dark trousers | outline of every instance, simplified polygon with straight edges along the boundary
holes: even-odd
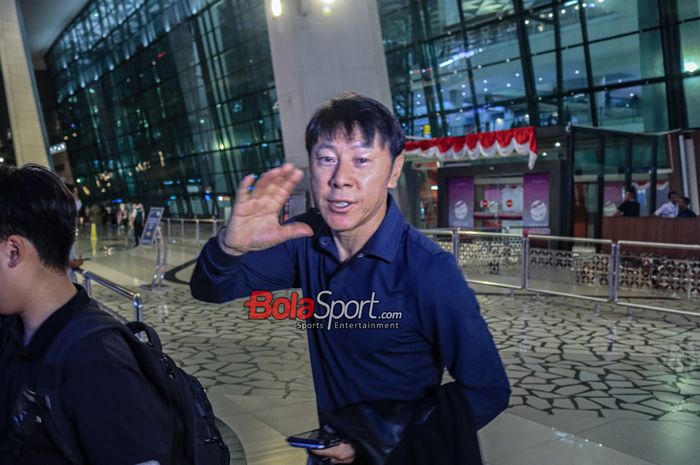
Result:
[[[142,223],[134,223],[133,228],[135,240],[135,245],[138,246],[140,241],[141,236],[143,232],[144,227]]]

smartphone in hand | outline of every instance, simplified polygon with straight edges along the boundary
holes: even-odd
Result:
[[[326,449],[340,444],[341,440],[339,436],[324,430],[316,429],[291,436],[286,439],[291,446],[311,449]]]

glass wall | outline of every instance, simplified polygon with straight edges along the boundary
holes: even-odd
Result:
[[[147,205],[168,205],[173,216],[221,216],[243,176],[281,164],[284,159],[279,119],[274,107],[276,96],[263,2],[254,0],[93,0],[55,42],[46,59],[57,88],[58,107],[74,175],[86,203],[140,200]]]
[[[379,0],[380,16],[395,110],[410,135],[425,137],[458,135],[530,125],[540,126],[572,124],[601,127],[631,132],[651,132],[700,125],[693,105],[700,100],[698,80],[700,76],[700,3],[695,0],[672,2],[656,0]],[[674,95],[685,94],[676,102]]]

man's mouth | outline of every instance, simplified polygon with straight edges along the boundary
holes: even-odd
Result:
[[[328,200],[328,204],[329,204],[331,210],[335,212],[342,212],[347,210],[353,203],[349,201],[345,200]]]

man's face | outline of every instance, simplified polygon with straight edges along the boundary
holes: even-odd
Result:
[[[688,206],[685,201],[684,199],[679,196],[678,198],[677,196],[677,204],[679,208],[679,209],[684,210],[688,208]]]
[[[371,235],[379,226],[385,214],[387,193],[390,188],[396,187],[403,165],[403,155],[398,156],[393,163],[388,146],[381,144],[379,137],[375,137],[374,141],[365,141],[361,133],[356,132],[348,138],[341,135],[332,140],[320,141],[313,148],[310,159],[311,184],[315,201],[325,221],[334,232],[347,232]]]
[[[677,205],[678,205],[679,201],[679,195],[677,194],[671,194],[670,198],[671,202]]]

